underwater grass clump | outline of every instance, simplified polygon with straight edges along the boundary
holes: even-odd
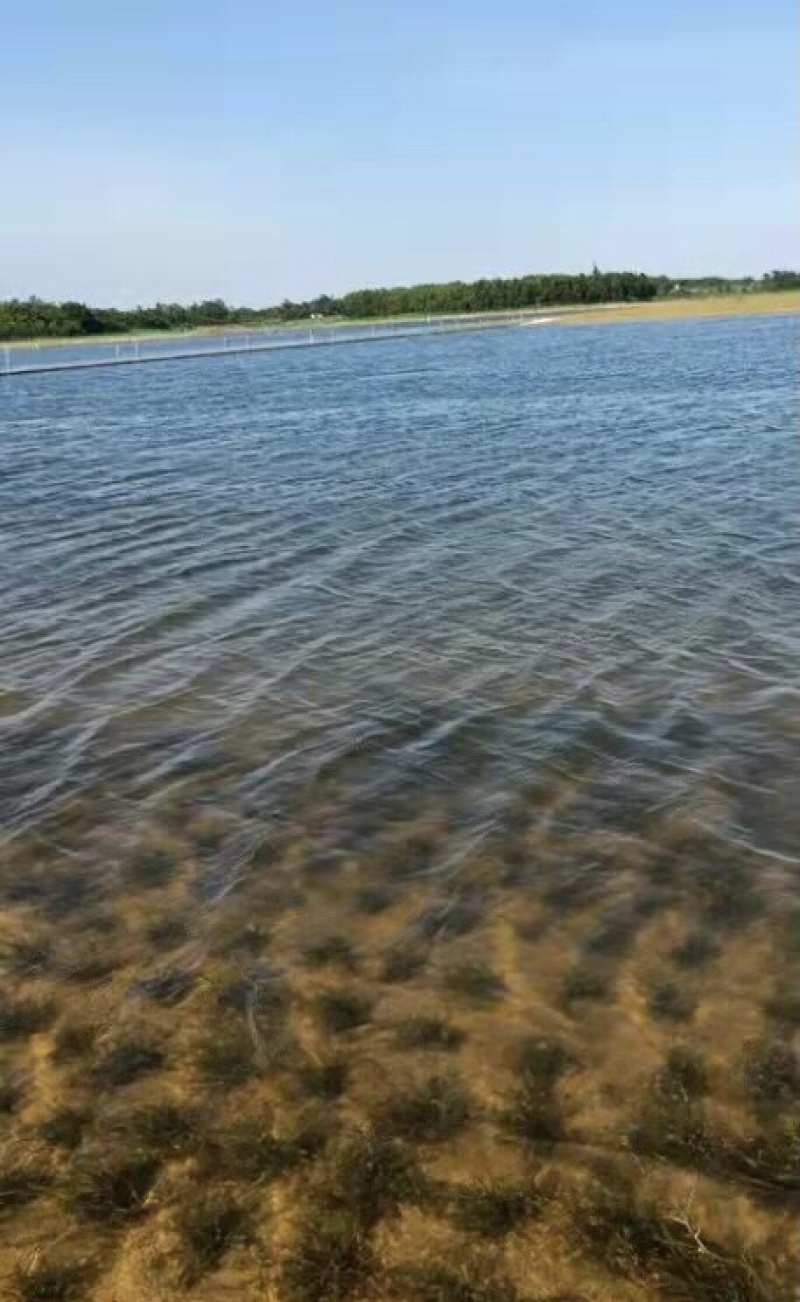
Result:
[[[520,1302],[520,1295],[508,1282],[484,1282],[475,1279],[473,1271],[467,1266],[462,1273],[438,1264],[423,1264],[397,1267],[390,1272],[386,1280],[386,1298],[401,1302]]]
[[[180,917],[172,915],[163,915],[150,924],[145,933],[148,941],[156,948],[160,950],[167,950],[172,949],[184,943],[188,938],[189,932],[186,922]]]
[[[401,983],[411,979],[424,968],[426,961],[426,955],[418,948],[410,944],[396,946],[386,952],[383,958],[381,969],[381,979],[389,984]]]
[[[300,1065],[295,1076],[302,1092],[310,1097],[331,1100],[338,1099],[345,1092],[348,1078],[348,1068],[344,1060],[337,1058],[331,1058],[323,1061],[309,1060]]]
[[[50,1144],[68,1150],[74,1150],[80,1145],[84,1131],[90,1120],[89,1116],[85,1111],[65,1105],[59,1108],[38,1125],[37,1132],[41,1139]]]
[[[541,1207],[542,1199],[531,1186],[499,1182],[492,1184],[483,1182],[458,1190],[452,1202],[451,1217],[458,1228],[466,1233],[489,1239],[503,1237],[516,1229],[521,1222],[537,1213]]]
[[[89,1055],[94,1049],[99,1029],[95,1023],[79,1016],[68,1016],[57,1026],[53,1039],[53,1057],[58,1062],[70,1062]]]
[[[377,1129],[394,1137],[421,1143],[439,1142],[453,1137],[463,1130],[474,1114],[474,1102],[453,1075],[438,1075],[394,1093],[380,1103],[375,1110],[374,1119]]]
[[[702,1106],[697,1100],[687,1095],[672,1075],[666,1075],[661,1068],[640,1108],[638,1116],[629,1136],[630,1147],[634,1152],[652,1157],[658,1157],[680,1166],[687,1167],[713,1174],[724,1174],[727,1166],[727,1154],[725,1144],[720,1138],[709,1131]]]
[[[702,1097],[709,1091],[709,1079],[706,1065],[701,1053],[686,1046],[676,1045],[671,1048],[663,1066],[657,1070],[653,1079],[653,1088],[656,1094],[664,1098],[682,1101]]]
[[[0,1042],[9,1042],[28,1038],[50,1025],[56,1014],[55,1006],[49,1001],[27,998],[16,998],[0,995]]]
[[[594,955],[622,957],[630,951],[636,937],[639,919],[629,914],[622,914],[602,921],[598,929],[586,938],[583,947],[587,954]]]
[[[611,999],[612,987],[609,975],[603,970],[589,966],[577,966],[566,978],[562,987],[561,1002],[568,1011],[574,1003],[601,1002]]]
[[[52,1174],[37,1163],[34,1157],[5,1149],[0,1166],[0,1219],[17,1209],[32,1202],[48,1189],[52,1182]]]
[[[728,1156],[728,1166],[730,1173],[750,1186],[750,1192],[767,1202],[788,1201],[791,1207],[796,1206],[797,1195],[800,1190],[800,1116],[791,1114],[772,1119],[764,1130],[760,1131],[750,1139],[731,1146]]]
[[[692,882],[692,887],[699,893],[702,904],[703,917],[712,930],[721,929],[734,932],[743,929],[762,914],[764,906],[763,896],[756,885],[751,868],[727,856],[718,863],[710,862],[701,865]]]
[[[544,1090],[551,1090],[565,1073],[577,1066],[577,1060],[571,1051],[559,1041],[548,1037],[538,1036],[525,1038],[519,1046],[516,1055],[516,1068],[524,1080]]]
[[[85,1295],[85,1287],[93,1272],[85,1262],[72,1262],[49,1258],[36,1251],[26,1262],[16,1268],[13,1274],[11,1290],[8,1296],[16,1302],[80,1302]]]
[[[636,1204],[631,1189],[618,1184],[588,1191],[574,1200],[572,1210],[574,1230],[588,1254],[625,1277],[650,1281],[669,1299],[684,1298],[693,1302],[774,1302],[775,1294],[771,1287],[760,1279],[745,1256],[735,1256],[705,1235],[701,1227],[692,1222],[690,1209],[664,1209]]]
[[[718,956],[721,951],[719,944],[711,932],[704,929],[695,929],[689,933],[679,945],[672,950],[672,957],[676,964],[682,968],[693,969],[703,967]]]
[[[345,1302],[364,1293],[375,1267],[367,1232],[345,1212],[312,1206],[301,1223],[294,1245],[284,1258],[280,1273],[280,1297],[282,1302]]]
[[[372,1009],[372,1001],[356,992],[344,990],[329,990],[318,996],[315,1007],[316,1017],[322,1029],[331,1034],[339,1034],[358,1029],[369,1021]]]
[[[162,972],[141,981],[137,987],[142,993],[155,1002],[166,1005],[173,1005],[182,1001],[191,991],[195,986],[196,978],[193,973],[182,968],[174,968]]]
[[[577,1062],[572,1052],[558,1040],[542,1036],[524,1039],[517,1050],[515,1066],[520,1083],[499,1118],[504,1129],[529,1144],[552,1144],[562,1139],[565,1132],[565,1118],[556,1093],[558,1083],[563,1075],[575,1067]]]
[[[107,981],[118,965],[118,960],[113,956],[87,952],[83,954],[75,953],[68,963],[62,966],[61,971],[64,980],[77,984],[93,985]]]
[[[254,1045],[243,1023],[235,1022],[207,1028],[206,1032],[195,1044],[193,1058],[195,1068],[208,1082],[226,1089],[234,1089],[253,1077],[257,1073]]]
[[[800,993],[793,988],[776,990],[764,1003],[763,1007],[766,1015],[783,1027],[794,1029],[800,1026]]]
[[[650,992],[647,1004],[648,1010],[655,1019],[677,1022],[687,1022],[694,1014],[697,1002],[695,997],[687,990],[672,982],[668,981],[657,984]]]
[[[504,1129],[526,1143],[548,1145],[560,1141],[565,1135],[565,1120],[562,1108],[551,1089],[541,1087],[531,1080],[523,1080],[521,1086],[512,1095],[507,1106],[500,1114],[499,1120]]]
[[[117,1089],[132,1083],[145,1075],[161,1069],[165,1064],[165,1056],[162,1050],[153,1044],[142,1040],[133,1039],[113,1045],[92,1067],[92,1076],[96,1085],[105,1089]]]
[[[422,875],[429,866],[436,851],[437,842],[434,836],[424,833],[412,833],[399,840],[386,843],[377,848],[375,859],[378,866],[390,879],[397,880]]]
[[[71,1178],[68,1194],[77,1212],[85,1218],[100,1223],[114,1224],[136,1219],[144,1213],[146,1200],[158,1174],[159,1163],[155,1155],[145,1152],[131,1154],[125,1149],[108,1149],[85,1155],[74,1162],[70,1172]]]
[[[335,1148],[315,1192],[320,1207],[329,1206],[345,1213],[364,1229],[370,1229],[380,1221],[397,1213],[402,1203],[418,1201],[423,1189],[423,1180],[416,1162],[396,1140],[372,1129],[368,1128],[344,1135]]]
[[[182,1282],[191,1287],[204,1276],[218,1267],[229,1250],[246,1242],[248,1237],[248,1225],[244,1210],[232,1197],[228,1191],[211,1188],[199,1192],[180,1206],[174,1216],[174,1225],[180,1239],[182,1252],[181,1275]]]
[[[800,1064],[792,1047],[780,1040],[749,1041],[745,1046],[743,1065],[744,1082],[748,1096],[758,1110],[767,1112],[795,1106],[800,1098]]]
[[[307,964],[313,968],[335,965],[349,971],[354,971],[357,965],[355,952],[349,941],[341,935],[332,935],[309,946],[305,949],[304,953]]]
[[[374,885],[365,887],[356,893],[354,900],[354,906],[357,911],[368,916],[373,916],[383,912],[392,906],[396,897],[395,891],[391,887]]]
[[[460,1047],[466,1037],[464,1032],[442,1017],[433,1015],[420,1015],[406,1019],[395,1024],[395,1042],[398,1048],[408,1050],[437,1050],[452,1051]]]
[[[62,869],[46,878],[41,885],[41,892],[38,899],[32,899],[30,903],[37,903],[46,916],[56,921],[80,910],[83,914],[90,903],[90,886],[85,875],[80,870]]]
[[[16,1081],[8,1077],[5,1067],[0,1063],[0,1116],[7,1116],[13,1114],[22,1098],[22,1091]]]
[[[168,1100],[143,1105],[126,1112],[120,1112],[104,1119],[103,1125],[105,1130],[138,1149],[151,1150],[167,1154],[181,1153],[193,1146],[198,1137],[198,1119],[194,1109]]]
[[[257,1183],[267,1184],[294,1168],[307,1154],[299,1144],[275,1134],[268,1124],[258,1119],[243,1119],[232,1124],[220,1137],[220,1143],[213,1157],[213,1164],[222,1168],[228,1176]]]
[[[146,847],[138,850],[123,867],[123,879],[128,888],[144,890],[162,888],[171,881],[178,863],[171,854],[160,848]]]
[[[47,971],[52,963],[52,946],[47,939],[37,940],[22,938],[11,943],[2,955],[2,962],[9,972],[24,977],[35,977]]]
[[[411,925],[413,931],[427,941],[447,939],[451,939],[468,934],[478,926],[486,912],[486,898],[481,894],[463,891],[428,905]]]
[[[501,998],[505,992],[505,986],[501,978],[486,965],[476,962],[465,962],[450,967],[444,973],[442,979],[443,986],[452,994],[480,1002],[493,1002]]]

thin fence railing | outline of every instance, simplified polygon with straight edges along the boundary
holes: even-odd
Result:
[[[190,334],[57,344],[40,343],[20,346],[0,345],[0,377],[46,372],[131,365],[153,362],[228,356],[284,349],[291,349],[511,327],[542,319],[544,313],[512,313],[434,317],[406,321],[327,325],[321,321],[304,325],[233,331],[222,334]]]

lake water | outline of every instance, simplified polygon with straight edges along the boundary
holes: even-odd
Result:
[[[0,1176],[1,1267],[25,1272],[33,1246],[48,1243],[87,1299],[393,1297],[425,1302],[684,1297],[759,1302],[792,1296],[797,1144],[797,681],[797,317],[778,317],[511,330],[129,369],[10,378],[1,387],[0,855],[0,1119],[11,1177]]]

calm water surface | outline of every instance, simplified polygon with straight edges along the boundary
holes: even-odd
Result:
[[[422,1275],[462,1264],[511,1296],[674,1297],[756,1300],[789,1296],[788,1113],[799,1083],[791,1055],[794,881],[800,820],[793,782],[800,722],[797,683],[797,318],[770,318],[513,330],[334,350],[12,379],[0,387],[2,917],[9,1006],[41,1012],[27,1030],[0,1033],[10,1091],[9,1142],[48,1175],[10,1220],[10,1268],[55,1233],[87,1266],[91,1297],[253,1296],[268,1277],[280,1298],[371,1296],[446,1300]],[[333,1135],[310,1176],[287,1168],[280,1214],[261,1177],[230,1171],[220,1197],[233,1198],[241,1229],[206,1266],[181,1266],[194,1239],[180,1219],[182,1181],[236,1146],[218,1132],[234,1090],[238,1111],[283,1127],[316,1108]],[[302,1292],[309,1228],[365,1126],[418,1153],[424,1175],[452,1193],[388,1205],[348,1283]],[[85,1187],[108,1162],[109,1117],[167,1099],[207,1109],[190,1159],[156,1153],[136,1215],[87,1219]],[[664,1243],[638,1252],[579,1238],[587,1184],[663,1212]],[[480,1177],[539,1191],[499,1237],[484,1239],[453,1192]],[[424,1123],[390,1091],[402,1079],[410,1090],[451,1090]],[[676,1050],[702,1059],[697,1099],[677,1068],[679,1103],[663,1084]],[[82,1118],[72,1148],[46,1144],[46,1123],[69,1107]],[[453,1022],[461,1039],[445,1046],[407,1029],[420,1015]],[[101,1085],[96,1074],[137,1047],[161,1058]],[[521,1057],[533,1037],[552,1057],[538,1084]],[[90,1009],[86,1046],[63,1057],[69,1025]],[[691,1236],[699,1227],[725,1271],[715,1276]],[[691,1197],[698,1221],[680,1231],[676,1212]],[[231,1036],[215,1067],[207,1044]],[[334,1248],[310,1270],[324,1280]],[[224,1078],[239,1053],[242,1077]]]

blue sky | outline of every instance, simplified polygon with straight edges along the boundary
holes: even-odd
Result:
[[[291,5],[270,0],[30,0],[5,9],[0,100],[3,148],[0,212],[0,296],[76,297],[102,305],[218,296],[255,305],[362,286],[555,270],[633,268],[677,274],[752,274],[797,262],[797,23],[794,0],[550,0],[309,0]]]

